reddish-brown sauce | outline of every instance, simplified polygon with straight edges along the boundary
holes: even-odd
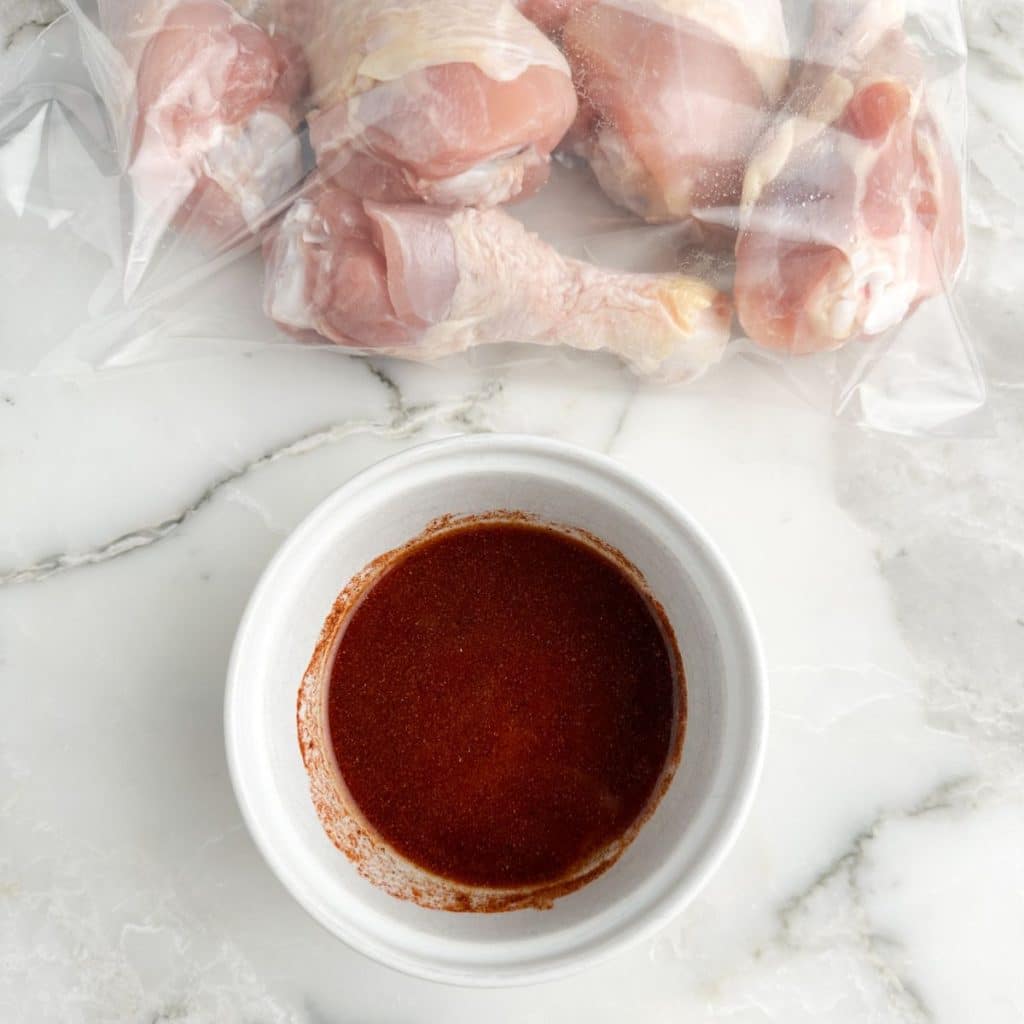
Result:
[[[549,528],[517,522],[483,522],[445,531],[405,550],[367,589],[344,623],[331,666],[326,701],[326,725],[341,779],[364,820],[399,854],[432,873],[466,885],[508,888],[558,881],[625,835],[650,808],[683,728],[684,702],[681,668],[664,618],[618,564],[592,546]]]

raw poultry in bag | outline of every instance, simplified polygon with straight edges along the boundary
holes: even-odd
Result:
[[[215,0],[160,0],[124,4],[103,0],[100,22],[121,53],[134,96],[129,172],[134,198],[130,267],[142,274],[162,231],[199,229],[235,239],[254,235],[265,256],[265,313],[289,333],[325,339],[348,349],[425,360],[500,341],[612,351],[640,375],[671,381],[694,378],[718,361],[740,332],[765,349],[796,356],[884,335],[954,283],[965,250],[959,169],[928,97],[928,62],[908,32],[902,5],[878,0],[818,0],[807,40],[778,0]],[[603,267],[563,252],[519,223],[517,201],[544,192],[553,159],[599,187],[619,216],[643,224],[688,226],[673,256],[657,271]],[[694,275],[694,246],[707,249],[715,275]]]

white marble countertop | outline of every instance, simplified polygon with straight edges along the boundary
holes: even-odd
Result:
[[[76,381],[10,377],[0,382],[0,1017],[11,1024],[126,1022],[209,1024],[480,1021],[701,1022],[1018,1024],[1024,1012],[1024,590],[1024,357],[1019,341],[1024,273],[1022,256],[1024,5],[1018,0],[969,0],[973,267],[965,292],[991,385],[992,436],[949,442],[869,434],[822,417],[738,361],[682,394],[643,389],[604,365],[570,382],[530,364],[461,382],[413,368],[387,369],[299,349],[211,357]],[[773,701],[763,786],[740,842],[701,897],[657,937],[602,967],[551,985],[501,992],[455,990],[409,979],[361,958],[324,932],[291,900],[261,859],[242,825],[225,768],[221,712],[226,661],[241,610],[261,570],[289,530],[326,494],[379,457],[425,439],[461,430],[528,430],[602,449],[666,490],[700,519],[724,551],[749,595],[763,632]],[[55,317],[75,287],[72,270],[34,285],[39,317]],[[18,301],[0,308],[0,336],[33,329]],[[6,238],[0,248],[8,285],[21,249]],[[44,5],[13,4],[0,33]]]

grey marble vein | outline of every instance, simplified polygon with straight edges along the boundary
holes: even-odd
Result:
[[[488,388],[455,402],[406,406],[396,385],[379,369],[370,367],[371,371],[392,393],[392,417],[386,422],[367,420],[345,421],[304,435],[256,458],[218,478],[184,508],[160,522],[135,529],[88,550],[56,553],[30,565],[0,569],[0,586],[38,582],[60,573],[83,567],[107,562],[142,547],[148,547],[174,532],[203,508],[224,488],[255,471],[281,459],[301,455],[360,433],[370,433],[387,438],[408,438],[432,423],[450,422],[463,426],[475,422],[469,414],[494,392]]]
[[[630,414],[638,392],[639,384],[636,380],[630,380],[628,387],[628,392],[624,399],[618,416],[602,448],[606,454],[610,454],[621,434]]]
[[[914,982],[892,964],[891,949],[899,943],[895,937],[884,935],[873,927],[861,900],[861,886],[858,875],[871,844],[884,826],[896,820],[913,819],[963,806],[965,795],[976,780],[973,776],[962,776],[943,781],[906,809],[884,809],[867,825],[856,833],[830,862],[826,864],[810,882],[776,909],[779,932],[770,942],[760,948],[756,955],[764,955],[767,949],[779,943],[795,948],[807,947],[809,939],[800,936],[802,918],[813,899],[834,884],[841,886],[855,919],[854,940],[890,992],[894,1007],[909,1024],[923,1024],[934,1019],[934,1014]]]

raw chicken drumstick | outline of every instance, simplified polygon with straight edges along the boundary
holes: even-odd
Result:
[[[554,0],[524,0],[525,10],[549,28],[569,12],[561,34],[581,98],[580,116],[573,132],[576,152],[589,162],[602,188],[612,199],[651,222],[670,221],[693,215],[736,229],[732,212],[739,200],[745,164],[786,84],[788,72],[788,44],[779,0],[602,0],[567,4]]]
[[[926,105],[921,59],[900,26],[892,29],[893,3],[859,3],[855,18],[834,1],[819,8],[819,22],[810,50],[823,58],[803,74],[779,124],[752,160],[745,179],[742,217],[745,225],[737,243],[735,289],[738,314],[746,333],[761,345],[793,354],[836,348],[854,337],[878,335],[902,321],[918,304],[952,282],[964,255],[964,232],[959,178],[949,149]]]
[[[563,257],[501,210],[447,209],[411,204],[382,204],[357,198],[332,187],[296,202],[265,246],[266,273],[265,312],[289,331],[314,331],[339,344],[417,360],[428,360],[490,342],[517,341],[607,350],[624,359],[637,373],[670,380],[691,379],[719,360],[728,339],[732,313],[728,301],[708,285],[680,275],[645,275],[614,272]]]
[[[295,132],[307,79],[304,59],[298,45],[241,17],[226,0],[151,0],[141,5],[118,0],[100,0],[101,22],[125,59],[127,75],[134,79],[135,112],[130,175],[136,200],[132,259],[143,264],[169,223],[194,223],[221,238],[258,226],[279,199],[303,177],[301,146]]]
[[[311,72],[315,110],[309,116],[310,136],[320,172],[350,192],[381,201],[421,200],[442,205],[494,205],[532,192],[547,179],[549,155],[571,124],[576,112],[576,99],[567,62],[552,42],[507,0],[310,0],[315,5],[306,46]]]

